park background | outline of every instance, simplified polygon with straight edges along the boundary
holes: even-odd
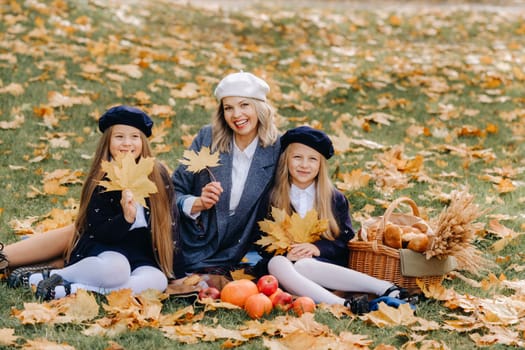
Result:
[[[271,88],[269,98],[278,111],[281,131],[304,123],[325,130],[336,145],[336,156],[329,162],[333,180],[349,199],[356,229],[368,217],[382,214],[389,202],[403,195],[416,200],[425,218],[433,221],[449,203],[452,191],[467,191],[480,209],[479,222],[485,225],[473,244],[496,266],[478,275],[460,271],[443,282],[450,300],[433,296],[419,303],[417,315],[429,324],[393,322],[381,325],[351,316],[339,317],[320,309],[304,328],[315,338],[305,336],[288,346],[303,346],[338,335],[354,335],[340,347],[407,349],[463,349],[487,346],[497,349],[523,347],[525,324],[523,259],[524,204],[525,72],[525,6],[522,1],[441,2],[337,1],[201,1],[1,0],[0,5],[0,156],[0,241],[7,243],[69,223],[74,217],[81,185],[99,136],[95,121],[108,107],[118,104],[138,105],[152,116],[156,124],[152,140],[156,154],[172,171],[197,130],[209,121],[216,105],[212,90],[224,75],[241,70],[253,72],[267,80]],[[233,329],[256,328],[240,310],[207,311],[201,321],[192,322],[194,344],[172,339],[153,322],[136,323],[114,334],[84,335],[89,322],[39,322],[24,324],[12,313],[36,301],[29,290],[11,290],[4,283],[0,284],[0,339],[15,339],[3,348],[37,348],[48,342],[78,349],[218,348],[236,345],[245,350],[276,346],[264,335],[245,341],[199,336],[198,326]],[[189,306],[185,299],[162,300],[162,314],[170,314]],[[267,318],[284,322],[276,312]],[[101,308],[99,318],[108,311]]]

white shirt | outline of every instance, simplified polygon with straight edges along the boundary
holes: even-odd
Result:
[[[230,196],[229,208],[232,213],[235,211],[239,203],[247,177],[259,140],[257,136],[245,149],[244,151],[241,151],[233,139],[232,180],[232,186]],[[195,201],[199,197],[193,196],[185,200],[183,204],[183,212],[189,217],[195,220],[201,213],[199,212],[191,214],[191,210]]]
[[[135,220],[131,226],[129,230],[130,231],[136,228],[147,227],[147,222],[145,217],[144,208],[141,204],[137,203],[135,203],[136,211],[136,216]]]
[[[233,145],[232,180],[232,186],[230,196],[229,208],[231,212],[235,211],[239,203],[251,164],[255,152],[259,141],[258,136],[242,151],[239,149],[234,140]]]
[[[304,189],[300,189],[300,188],[292,184],[290,190],[290,196],[291,202],[296,212],[303,218],[309,210],[313,209],[314,205],[315,197],[316,184],[314,181],[311,185]]]

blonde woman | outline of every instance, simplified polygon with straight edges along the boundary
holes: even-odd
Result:
[[[217,111],[213,116],[211,124],[202,128],[191,145],[190,150],[200,151],[202,147],[209,147],[213,153],[219,153],[220,165],[211,169],[213,176],[204,170],[196,174],[187,171],[186,166],[180,166],[173,175],[180,217],[181,250],[183,254],[187,272],[220,274],[227,275],[229,271],[236,269],[253,242],[253,232],[256,227],[256,215],[263,197],[270,188],[279,152],[279,134],[275,124],[275,112],[267,101],[269,86],[264,80],[248,72],[240,72],[228,75],[220,81],[215,91],[215,95],[219,103]]]

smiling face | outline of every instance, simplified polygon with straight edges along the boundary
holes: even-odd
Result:
[[[287,165],[291,183],[300,188],[305,189],[315,181],[319,173],[322,155],[314,149],[301,143],[291,143],[287,148],[288,157],[287,160]]]
[[[233,130],[237,144],[246,146],[257,136],[258,124],[258,120],[256,110],[254,105],[248,98],[240,97],[225,97],[222,101],[225,120],[229,127]]]
[[[128,152],[132,153],[136,159],[141,155],[143,146],[141,135],[141,131],[134,127],[126,125],[121,124],[117,124],[112,127],[109,150],[111,155],[115,159],[119,155],[123,155]]]

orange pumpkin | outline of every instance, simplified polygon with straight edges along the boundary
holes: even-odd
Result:
[[[244,308],[248,315],[253,319],[257,319],[271,312],[273,306],[270,298],[263,293],[260,293],[249,296],[246,300]]]
[[[297,315],[300,316],[306,312],[314,312],[316,308],[316,305],[314,301],[310,297],[304,296],[302,296],[295,299],[292,304],[292,308]]]
[[[247,279],[242,279],[229,282],[222,288],[221,293],[221,301],[227,302],[238,306],[242,308],[244,307],[246,299],[251,296],[259,293],[257,286],[255,283]]]

